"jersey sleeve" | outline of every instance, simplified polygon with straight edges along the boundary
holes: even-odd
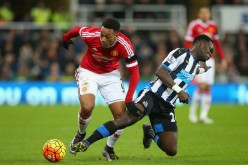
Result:
[[[79,30],[79,34],[80,36],[84,41],[94,37],[99,37],[100,31],[99,33],[99,28],[97,27],[92,26],[90,27],[83,27]]]
[[[69,41],[70,39],[81,35],[80,34],[81,29],[85,28],[81,26],[77,26],[73,28],[66,33],[62,36],[62,41],[65,42]]]
[[[122,35],[120,36],[119,36],[117,40],[119,41],[122,46],[122,52],[123,56],[125,59],[125,63],[127,68],[128,68],[138,65],[137,58],[135,54],[134,53],[134,49],[131,42],[128,38],[123,35]]]
[[[162,63],[162,66],[166,68],[170,73],[175,70],[176,70],[176,69],[179,65],[183,63],[186,55],[186,51],[184,54],[181,49],[177,48],[179,49],[176,49],[170,52],[167,57],[166,57]]]
[[[137,57],[134,53],[134,50],[130,40],[123,35],[122,35],[118,37],[118,43],[119,41],[123,48],[123,57],[125,58],[125,62],[126,66],[127,69],[130,74],[129,86],[126,97],[125,102],[131,102],[133,99],[133,95],[138,84],[140,77],[138,64]]]
[[[125,59],[126,66],[128,71],[130,74],[129,86],[126,97],[125,101],[127,102],[127,103],[132,101],[133,99],[133,95],[138,84],[140,77],[139,69],[138,65],[137,56],[134,54],[132,46],[130,46],[131,50],[130,48],[127,52],[126,50],[127,55]]]
[[[225,58],[223,50],[220,42],[218,33],[218,29],[217,25],[215,25],[216,31],[213,37],[213,40],[215,47],[218,57],[222,60]]]

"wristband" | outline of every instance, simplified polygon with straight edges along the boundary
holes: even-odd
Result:
[[[205,71],[205,69],[203,68],[198,68],[199,70],[199,74],[206,72]]]
[[[176,83],[172,88],[176,93],[179,93],[182,89],[183,88],[179,87]]]

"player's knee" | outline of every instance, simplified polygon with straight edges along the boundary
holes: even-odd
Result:
[[[175,156],[177,153],[177,147],[173,146],[170,147],[166,146],[160,146],[160,148],[167,154],[165,155],[171,156]]]
[[[175,156],[177,154],[177,150],[175,149],[171,149],[173,150],[169,150],[165,151],[168,156]]]
[[[82,106],[81,104],[80,115],[81,117],[86,118],[90,117],[92,113],[94,106],[94,105],[87,104],[83,104]]]
[[[123,114],[124,115],[119,118],[120,119],[113,120],[113,121],[117,128],[118,129],[123,129],[131,125],[132,125],[140,119],[136,117],[127,111],[127,112]]]
[[[202,92],[208,91],[210,89],[210,85],[205,83],[200,83],[199,86],[199,90]]]
[[[124,111],[121,111],[117,113],[113,113],[113,118],[115,119],[119,119],[125,112],[125,108]]]

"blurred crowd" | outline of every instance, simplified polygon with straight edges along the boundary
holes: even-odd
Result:
[[[79,37],[74,39],[74,49],[70,52],[66,51],[62,46],[61,41],[61,33],[57,33],[54,29],[48,29],[32,30],[24,29],[20,30],[12,29],[1,29],[0,34],[0,81],[7,81],[11,80],[20,81],[40,80],[47,81],[74,81],[74,74],[75,70],[79,65],[84,53],[88,48]],[[134,30],[129,26],[124,26],[122,32],[130,38],[134,46],[139,62],[142,80],[150,80],[157,67],[170,51],[176,48],[184,46],[184,36],[180,36],[176,29],[172,29],[169,31],[144,31]],[[248,73],[248,36],[241,28],[234,34],[226,33],[222,38],[222,44],[228,64],[228,68],[224,69],[219,65],[217,59],[216,76],[217,82],[238,82],[247,81]],[[41,25],[50,21],[57,22],[59,27],[68,25],[59,23],[68,23],[74,18],[62,9],[53,11],[45,6],[44,2],[40,1],[30,11],[29,15],[23,16],[23,20],[28,20]],[[0,5],[0,26],[7,22],[13,21],[15,15],[11,8],[11,4],[6,2]],[[137,0],[137,3],[160,3],[164,2],[169,3],[183,3],[183,1],[157,0]],[[78,0],[82,3],[114,3],[123,2],[120,0],[112,0],[108,1],[102,0],[91,1],[83,0]],[[123,60],[120,68],[122,71],[124,79],[128,77],[125,68]],[[215,0],[217,4],[224,0]],[[125,2],[134,2],[126,0]]]

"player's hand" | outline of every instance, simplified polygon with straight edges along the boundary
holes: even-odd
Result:
[[[73,42],[74,41],[71,40],[63,42],[63,46],[65,49],[69,50],[69,49],[73,43]]]
[[[188,93],[183,90],[182,90],[178,93],[178,97],[181,104],[182,103],[188,104],[188,101],[190,97]]]
[[[228,69],[227,68],[227,64],[228,65],[226,60],[224,58],[221,62],[221,65],[224,70]]]
[[[211,67],[212,66],[208,66],[207,67],[206,62],[199,62],[200,64],[200,68],[206,69],[205,70],[206,73]]]

